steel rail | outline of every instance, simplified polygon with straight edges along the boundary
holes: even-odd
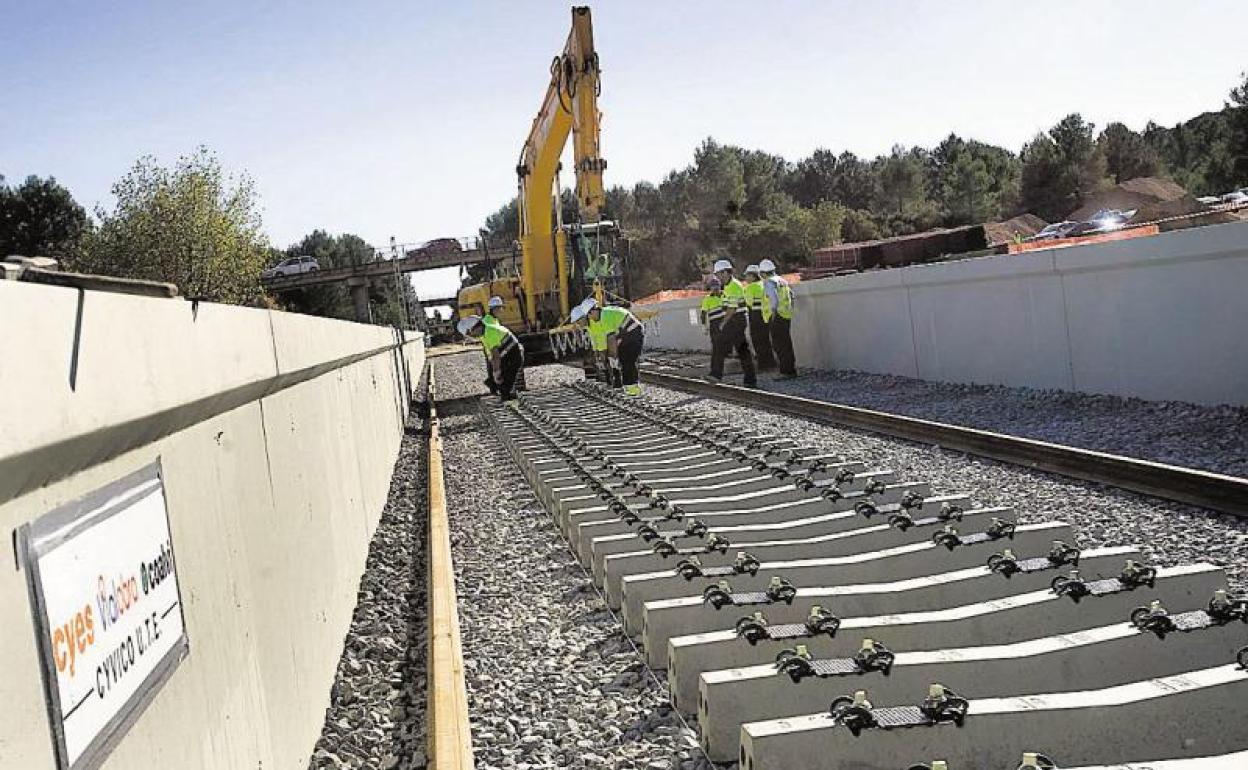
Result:
[[[429,432],[428,455],[428,621],[427,682],[427,754],[431,770],[473,770],[474,766],[462,648],[444,481],[442,444],[436,408],[436,388],[435,367],[430,364],[428,376]]]
[[[647,382],[681,391],[825,423],[829,423],[938,446],[1036,470],[1040,470],[1248,518],[1248,479],[970,428],[796,396],[700,380],[667,373],[643,370],[642,376]]]

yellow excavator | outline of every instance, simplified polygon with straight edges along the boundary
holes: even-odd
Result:
[[[500,296],[505,304],[493,314],[519,336],[526,352],[526,364],[548,363],[562,356],[567,318],[573,305],[594,293],[601,302],[627,296],[626,264],[616,245],[623,245],[615,222],[600,221],[600,211],[605,201],[603,175],[607,163],[600,154],[600,115],[597,102],[601,87],[599,61],[594,45],[590,8],[572,8],[572,28],[562,53],[554,58],[546,94],[521,151],[516,171],[518,179],[518,260],[499,260],[489,281],[460,289],[457,300],[459,317],[483,313],[491,296]],[[559,198],[560,159],[570,132],[573,138],[578,221],[563,223]]]

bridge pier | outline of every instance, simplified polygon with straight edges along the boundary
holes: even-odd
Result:
[[[349,288],[354,308],[356,322],[371,323],[371,310],[369,304],[368,290],[369,280],[363,277],[353,277],[346,280]]]

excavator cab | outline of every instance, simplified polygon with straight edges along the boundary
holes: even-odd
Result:
[[[627,241],[622,237],[620,227],[614,221],[604,220],[594,223],[566,225],[567,250],[571,269],[570,304],[574,305],[589,296],[597,296],[596,287],[600,287],[609,302],[628,296],[626,251]]]

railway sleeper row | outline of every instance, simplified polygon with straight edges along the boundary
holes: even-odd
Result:
[[[510,408],[482,401],[483,412],[629,634],[641,644],[648,667],[665,672],[673,706],[698,725],[702,748],[714,762],[739,762],[741,770],[882,768],[950,770],[1141,767],[1178,770],[1248,766],[1248,647],[1248,601],[1228,594],[1224,570],[1210,563],[1149,567],[1134,546],[1080,549],[1068,523],[1017,524],[1009,507],[976,507],[966,494],[937,494],[922,480],[903,480],[823,447],[798,446],[786,437],[706,425],[678,408],[625,398],[592,383],[526,394]]]

